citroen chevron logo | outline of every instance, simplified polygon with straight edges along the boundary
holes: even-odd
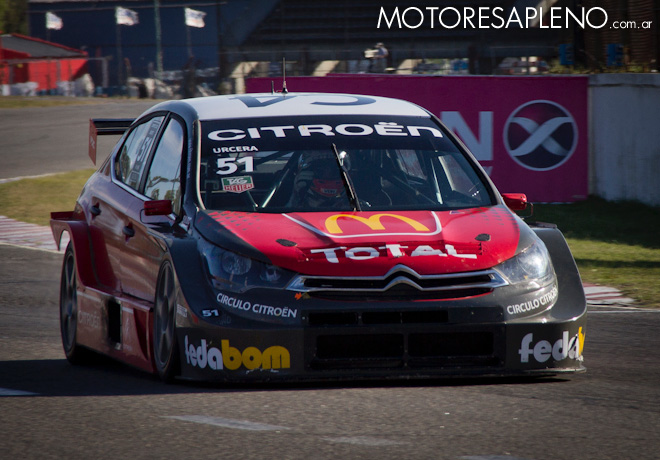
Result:
[[[519,164],[528,169],[541,171],[550,170],[556,168],[568,160],[575,150],[578,138],[577,125],[572,115],[562,106],[554,102],[543,100],[535,100],[516,108],[505,124],[503,138],[506,149],[510,156]]]

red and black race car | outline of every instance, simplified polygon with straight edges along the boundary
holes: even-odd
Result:
[[[160,103],[135,120],[91,120],[90,153],[95,158],[97,134],[123,133],[122,139],[85,186],[72,212],[53,213],[51,225],[57,242],[65,231],[71,237],[63,261],[60,311],[62,340],[67,358],[74,363],[89,359],[92,349],[170,380],[174,378],[232,381],[493,375],[542,375],[582,371],[586,321],[586,301],[577,267],[560,231],[551,225],[529,226],[513,212],[527,206],[524,194],[499,194],[479,164],[456,137],[426,110],[405,101],[361,95],[291,93],[220,96]]]

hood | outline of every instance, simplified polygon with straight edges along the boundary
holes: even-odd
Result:
[[[224,248],[300,273],[319,276],[383,276],[393,267],[400,264],[407,266],[421,275],[463,272],[490,268],[516,255],[520,236],[520,221],[507,207],[501,205],[492,207],[450,211],[314,212],[275,214],[217,211],[204,212],[197,223],[205,237]]]

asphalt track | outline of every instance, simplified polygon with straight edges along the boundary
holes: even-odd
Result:
[[[184,383],[166,385],[149,375],[101,358],[93,366],[75,367],[68,364],[61,350],[58,323],[58,294],[61,254],[0,244],[0,458],[43,459],[177,458],[212,459],[476,459],[480,460],[611,459],[657,459],[660,442],[660,345],[660,313],[631,307],[590,308],[584,354],[588,372],[567,378],[543,380],[481,380],[348,383],[291,385],[214,386]]]
[[[540,380],[482,380],[345,383],[290,385],[215,386],[181,383],[169,386],[146,374],[101,358],[94,364],[83,368],[68,365],[61,350],[58,322],[58,295],[61,254],[0,244],[0,458],[53,459],[179,458],[280,459],[465,459],[488,460],[599,459],[658,459],[660,447],[660,312],[628,306],[590,307],[584,353],[587,372],[567,378]],[[30,113],[12,115],[0,110],[0,178],[58,172],[41,162],[38,171],[14,162],[8,175],[5,168],[11,153],[19,150],[27,161],[29,147],[12,144],[9,151],[5,125],[8,116],[16,124],[12,134],[31,139],[23,130],[39,132],[29,120],[36,120],[40,109]],[[44,131],[44,138],[31,144],[41,154],[57,135],[64,144],[49,148],[59,156],[57,167],[78,162],[64,158],[82,153],[85,167],[91,166],[85,152],[59,122]],[[49,112],[48,118],[73,116],[69,110]],[[26,117],[22,124],[12,119]]]
[[[155,101],[135,100],[109,100],[94,104],[62,106],[38,108],[0,109],[0,179],[48,174],[95,167],[89,158],[87,149],[90,118],[110,118],[114,117],[125,118],[136,117],[153,105]],[[99,139],[99,149],[110,148],[116,140],[108,139],[114,136]]]

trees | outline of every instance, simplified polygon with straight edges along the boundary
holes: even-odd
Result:
[[[28,0],[2,0],[0,3],[0,30],[4,33],[13,33],[28,34],[27,9]]]

